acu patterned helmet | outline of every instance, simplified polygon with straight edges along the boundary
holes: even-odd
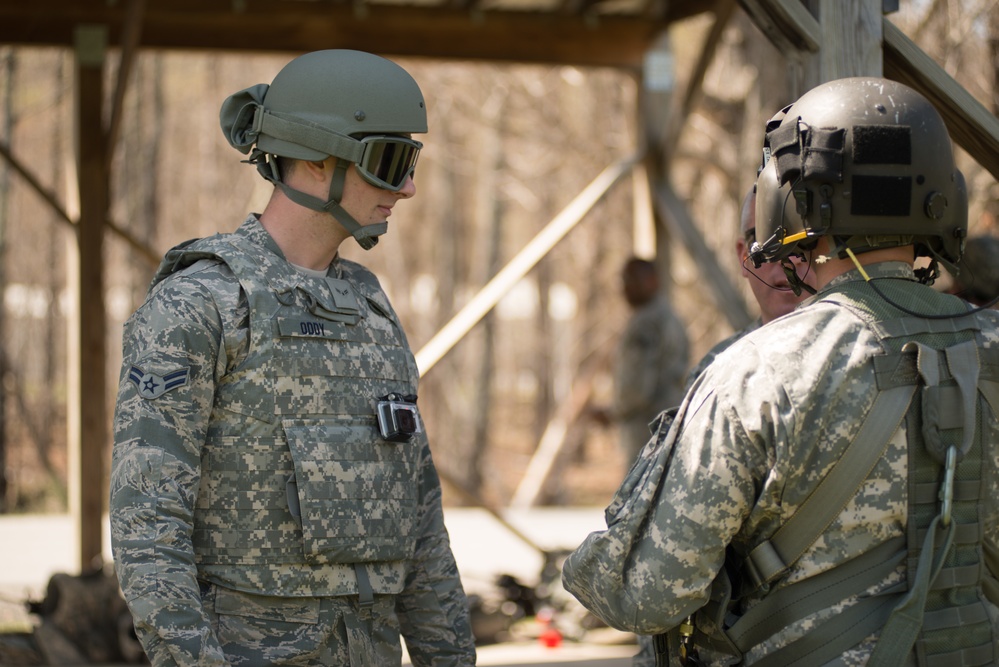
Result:
[[[932,257],[950,268],[960,259],[967,230],[967,194],[963,176],[955,165],[951,142],[941,116],[923,96],[905,85],[885,79],[860,77],[840,79],[817,86],[768,122],[764,152],[765,160],[757,181],[757,240],[753,261],[779,261],[803,249],[811,248],[819,236],[835,236],[834,248],[848,247],[855,251],[914,244],[918,255]]]

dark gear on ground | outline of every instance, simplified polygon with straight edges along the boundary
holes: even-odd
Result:
[[[57,573],[50,578],[43,600],[26,602],[27,611],[37,619],[32,632],[0,633],[0,665],[41,665],[148,664],[134,631],[132,618],[121,595],[115,575],[100,570],[80,575]]]

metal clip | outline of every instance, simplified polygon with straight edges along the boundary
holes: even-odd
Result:
[[[954,445],[947,449],[944,477],[939,494],[939,498],[941,502],[941,526],[948,526],[952,517],[952,512],[954,485],[954,479],[957,457],[957,449]]]
[[[694,616],[689,616],[680,625],[678,629],[680,638],[679,655],[681,665],[688,666],[694,666],[701,665],[696,647],[693,646],[694,620]]]

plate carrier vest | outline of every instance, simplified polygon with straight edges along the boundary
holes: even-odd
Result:
[[[994,457],[999,423],[999,349],[984,349],[980,319],[971,313],[946,319],[886,316],[887,304],[856,282],[822,299],[850,310],[878,337],[887,353],[873,358],[879,394],[855,440],[809,498],[769,541],[764,541],[733,567],[732,559],[713,584],[711,601],[695,615],[695,622],[654,638],[657,665],[667,665],[668,655],[686,652],[690,644],[733,656],[726,664],[741,664],[742,654],[793,622],[862,592],[888,577],[904,559],[907,563],[907,581],[876,596],[861,597],[858,602],[802,637],[754,662],[754,667],[808,667],[832,661],[880,628],[882,632],[869,664],[882,666],[965,667],[996,664],[995,631],[985,600],[999,607],[999,548],[984,536],[982,520],[983,457]],[[859,487],[903,419],[908,433],[908,519],[906,533],[829,570],[766,594],[812,544]],[[738,607],[734,596],[762,592],[765,597],[741,616],[731,613]],[[952,305],[961,301],[941,295]]]
[[[306,275],[237,233],[197,240],[173,249],[166,257],[156,280],[201,260],[222,261],[234,272],[249,304],[249,349],[244,359],[232,368],[233,332],[225,332],[226,371],[217,385],[208,435],[202,453],[202,475],[194,516],[193,543],[200,577],[227,587],[263,594],[309,596],[393,594],[401,591],[405,574],[404,561],[413,555],[417,526],[419,466],[428,445],[422,430],[407,442],[390,442],[380,437],[376,419],[377,399],[391,393],[415,396],[419,372],[399,322],[373,274],[355,263],[337,260],[344,277],[319,279]]]

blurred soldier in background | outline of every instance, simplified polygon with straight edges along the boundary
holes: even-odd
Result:
[[[768,124],[767,144],[772,154],[757,180],[757,243],[749,253],[754,263],[779,262],[794,276],[793,255],[805,253],[815,275],[816,294],[788,315],[744,336],[721,354],[694,383],[673,421],[665,418],[606,511],[608,529],[591,534],[563,565],[563,583],[585,606],[615,628],[657,636],[658,664],[873,665],[996,664],[999,659],[999,419],[999,314],[930,288],[942,264],[951,269],[960,260],[967,231],[967,195],[942,118],[923,96],[899,83],[880,78],[851,78],[826,83],[807,93]],[[917,256],[930,259],[928,266],[913,268]]]
[[[662,410],[678,404],[683,394],[683,382],[689,361],[689,344],[685,326],[661,290],[657,268],[653,262],[632,256],[625,264],[622,271],[623,294],[633,312],[618,343],[614,368],[613,402],[610,408],[591,408],[591,415],[602,424],[617,423],[619,427],[619,443],[624,455],[626,468],[630,466],[651,435],[650,424]]]
[[[139,637],[153,665],[341,665],[379,667],[402,664],[401,633],[415,666],[467,666],[476,662],[467,606],[443,521],[440,486],[416,403],[418,371],[401,325],[373,273],[338,256],[341,243],[352,236],[365,250],[375,245],[395,204],[416,194],[412,176],[421,144],[410,135],[428,131],[423,95],[410,75],[391,61],[358,51],[332,50],[305,54],[286,65],[269,85],[261,84],[233,94],[223,103],[220,118],[225,137],[276,187],[263,213],[250,215],[235,232],[183,244],[167,254],[142,305],[125,326],[122,372],[115,416],[110,508],[115,567]]]

